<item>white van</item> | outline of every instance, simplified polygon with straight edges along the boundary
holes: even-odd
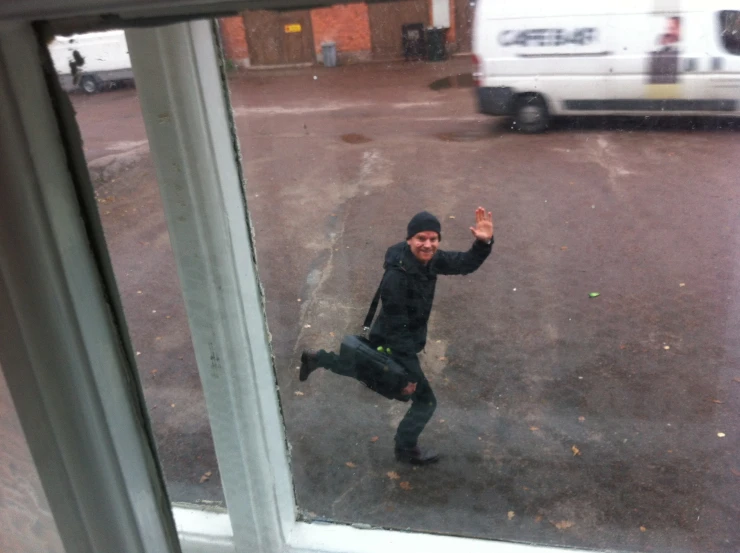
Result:
[[[552,115],[740,115],[740,3],[727,0],[570,0],[529,0],[525,2],[498,0],[477,0],[473,26],[474,74],[480,113],[513,117],[515,127],[524,132],[539,132],[545,130]]]
[[[108,83],[117,81],[133,79],[133,75],[124,30],[114,30],[115,31],[98,32],[67,36],[57,36],[49,47],[51,57],[63,88],[68,91],[78,87],[89,95],[99,91]]]

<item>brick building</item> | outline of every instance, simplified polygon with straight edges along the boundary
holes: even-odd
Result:
[[[403,57],[401,30],[403,24],[420,23],[426,26],[447,27],[447,48],[449,52],[470,52],[472,0],[397,0],[392,2],[339,4],[329,7],[284,12],[262,11],[246,11],[237,16],[221,19],[221,31],[226,57],[242,66],[267,66],[322,63],[321,47],[324,42],[335,42],[339,63],[349,63],[362,61],[399,59]]]

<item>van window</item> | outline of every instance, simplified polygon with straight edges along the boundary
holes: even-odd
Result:
[[[736,55],[740,55],[740,11],[722,11],[720,14],[721,36],[724,47],[730,53]]]

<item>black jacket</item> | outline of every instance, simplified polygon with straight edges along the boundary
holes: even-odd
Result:
[[[437,275],[465,275],[478,269],[490,253],[492,246],[476,240],[468,252],[451,252],[438,250],[426,266],[421,263],[415,258],[406,242],[402,242],[391,247],[387,251],[384,264],[385,272],[381,285],[381,296],[382,306],[378,317],[372,326],[369,338],[372,344],[390,347],[394,355],[412,355],[421,351],[425,346],[427,334],[427,325],[434,297]]]

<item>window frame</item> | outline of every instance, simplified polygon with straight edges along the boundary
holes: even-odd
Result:
[[[373,528],[360,522],[353,525],[298,522],[289,459],[276,382],[244,186],[241,162],[215,23],[200,20],[156,28],[127,31],[134,70],[188,316],[228,507],[226,514],[161,503],[164,481],[156,465],[156,453],[142,446],[153,442],[146,422],[141,421],[143,398],[121,312],[115,305],[118,294],[105,251],[89,179],[84,171],[69,172],[70,159],[82,156],[80,136],[65,131],[75,124],[59,115],[53,106],[64,99],[51,93],[42,77],[38,48],[29,23],[0,28],[0,53],[9,61],[11,50],[2,43],[9,36],[22,36],[23,54],[11,68],[0,63],[0,84],[12,83],[16,101],[24,107],[14,132],[27,137],[0,155],[0,176],[11,156],[33,160],[6,178],[8,206],[19,210],[44,205],[26,224],[20,246],[46,259],[50,286],[60,290],[69,309],[52,322],[61,329],[103,329],[93,338],[60,333],[53,344],[73,351],[78,342],[107,351],[109,359],[69,359],[70,372],[78,376],[77,366],[98,376],[90,385],[57,390],[73,406],[91,393],[100,400],[114,398],[118,411],[89,413],[103,430],[89,435],[95,445],[106,446],[108,438],[126,432],[96,464],[103,480],[121,472],[139,471],[108,491],[109,499],[134,513],[137,503],[130,486],[148,484],[144,499],[160,509],[155,518],[120,523],[141,538],[140,552],[177,551],[179,545],[166,542],[173,515],[183,552],[317,553],[321,552],[350,553],[465,550],[470,553],[542,553],[560,551],[552,547]],[[54,409],[48,393],[53,381],[27,384],[8,378],[42,480],[57,521],[65,506],[57,481],[66,479],[78,486],[89,485],[89,477],[66,465],[60,470],[40,461],[39,438],[28,430],[40,425],[58,443],[71,448],[73,438],[57,425],[34,414],[31,405]],[[49,358],[34,363],[31,346],[40,347],[48,337],[40,331],[34,342],[1,345],[6,375],[28,369],[47,374],[53,370]],[[15,296],[5,294],[8,282],[19,282],[23,275],[18,268],[0,263],[0,297],[19,307],[34,301],[31,288]],[[62,530],[63,545],[71,552],[77,539],[106,527],[105,517],[94,518]],[[27,179],[33,179],[35,196],[23,199],[12,195],[27,186]],[[39,303],[49,314],[59,308],[58,302],[43,297]],[[10,251],[12,237],[0,233],[0,251]],[[74,233],[53,232],[60,216]],[[57,184],[66,195],[62,209],[51,202],[58,195]],[[23,314],[16,309],[9,322],[23,326]],[[138,445],[134,459],[122,446],[130,442]],[[51,161],[37,154],[40,147],[55,153]],[[87,270],[80,275],[68,272],[75,262]],[[89,553],[115,550],[113,542]],[[32,99],[45,118],[27,108]],[[48,176],[55,170],[63,175],[61,182]],[[143,537],[156,534],[163,539],[147,542]],[[81,294],[86,284],[93,293]],[[31,232],[36,224],[43,232]]]

